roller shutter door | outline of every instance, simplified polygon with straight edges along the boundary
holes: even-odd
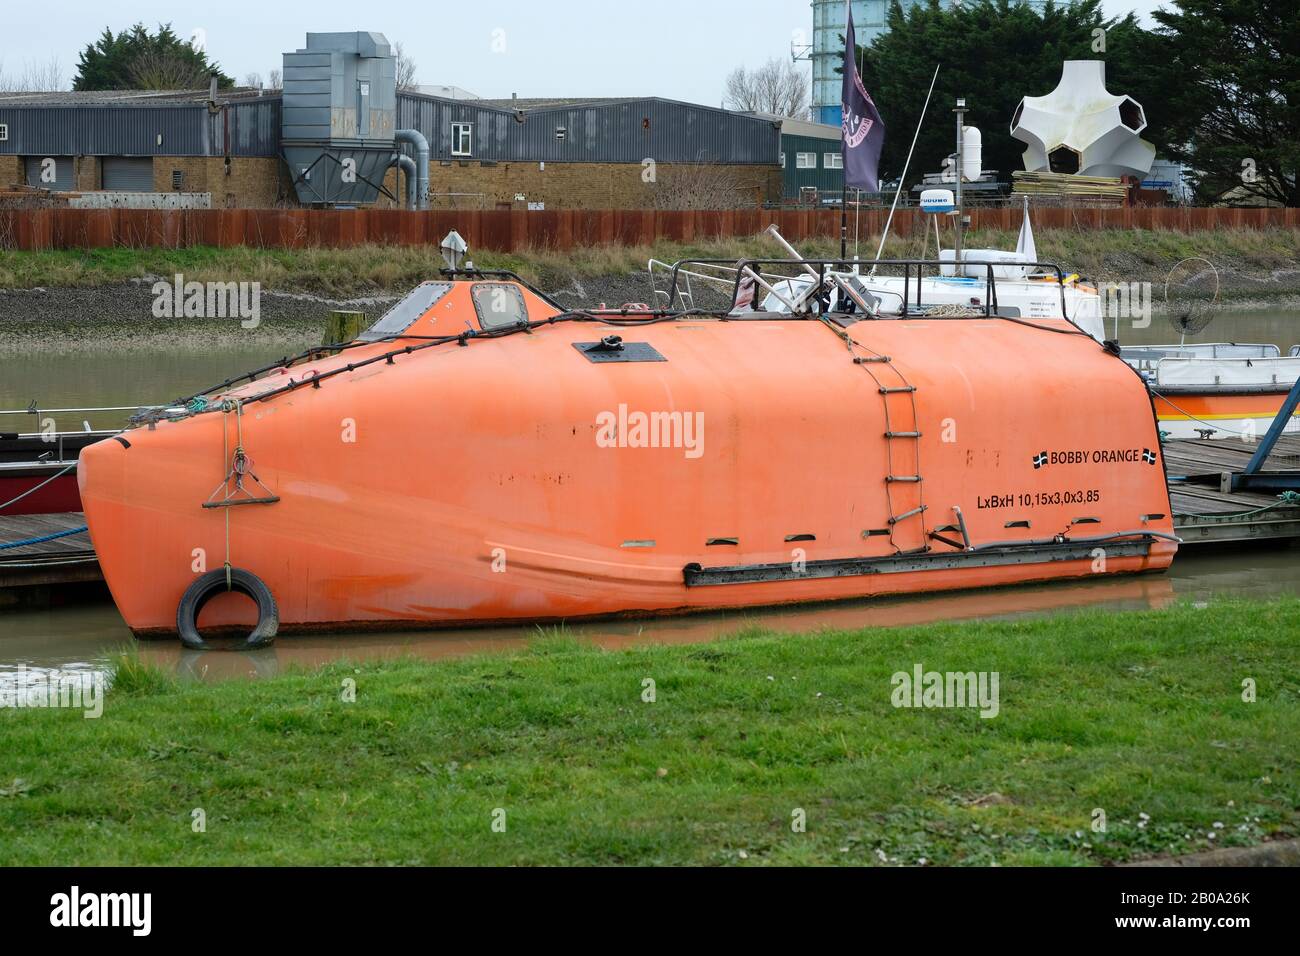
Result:
[[[154,190],[152,157],[104,157],[101,162],[102,189],[112,191],[126,191],[149,192]]]
[[[48,168],[44,162],[47,157],[40,157],[30,156],[25,159],[26,179],[28,185],[59,191],[69,191],[73,189],[73,166],[71,157],[48,157],[54,161],[54,169],[55,177],[54,181],[43,181],[43,171]]]

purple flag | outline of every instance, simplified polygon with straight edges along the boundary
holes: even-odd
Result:
[[[885,130],[883,122],[871,97],[865,89],[857,67],[855,34],[851,11],[851,0],[846,0],[848,12],[843,70],[842,103],[842,149],[845,184],[869,192],[879,192],[878,168]]]

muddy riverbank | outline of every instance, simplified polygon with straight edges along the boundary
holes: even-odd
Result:
[[[326,314],[333,309],[357,310],[377,319],[406,289],[383,290],[360,296],[336,296],[293,290],[261,289],[256,323],[238,318],[156,318],[152,281],[144,279],[95,287],[0,289],[0,355],[36,352],[59,353],[165,347],[182,351],[252,347],[296,351],[321,342]],[[1239,276],[1231,290],[1225,277],[1221,306],[1211,327],[1190,340],[1213,341],[1275,340],[1258,338],[1264,330],[1253,329],[1251,315],[1300,316],[1300,269],[1294,278],[1279,276],[1271,286],[1263,276]],[[539,286],[563,305],[578,308],[651,302],[654,290],[644,271],[591,276],[547,275]],[[1153,288],[1153,318],[1148,329],[1121,327],[1121,339],[1127,343],[1167,341],[1174,333],[1163,317],[1160,286]],[[1279,321],[1275,339],[1285,350],[1300,340],[1300,319]]]

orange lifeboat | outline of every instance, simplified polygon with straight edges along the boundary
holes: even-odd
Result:
[[[1066,319],[842,315],[566,311],[509,274],[451,273],[421,285],[354,343],[309,355],[202,396],[83,451],[77,474],[89,528],[108,584],[127,623],[138,634],[177,632],[179,606],[198,579],[227,568],[249,574],[272,594],[281,630],[518,622],[831,600],[1165,569],[1177,548],[1151,396],[1137,372]],[[248,627],[255,617],[247,603],[222,595],[202,610],[203,627]]]

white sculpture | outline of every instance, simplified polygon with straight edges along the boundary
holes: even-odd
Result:
[[[1068,60],[1063,63],[1062,77],[1057,87],[1045,97],[1024,97],[1012,115],[1011,136],[1027,144],[1024,160],[1026,170],[1113,177],[1129,175],[1144,177],[1150,170],[1157,150],[1138,135],[1147,127],[1143,107],[1127,95],[1113,95],[1106,90],[1104,60]]]

